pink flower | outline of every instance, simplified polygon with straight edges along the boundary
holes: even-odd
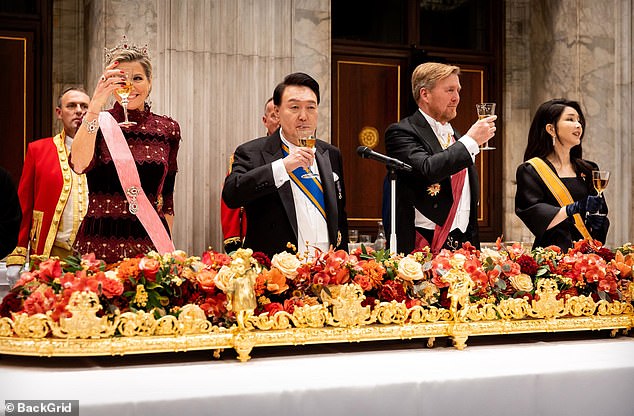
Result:
[[[139,262],[139,269],[143,271],[143,274],[147,280],[152,282],[156,281],[156,276],[160,268],[160,262],[157,260],[152,258],[142,257]]]

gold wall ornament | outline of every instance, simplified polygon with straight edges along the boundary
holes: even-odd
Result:
[[[377,129],[373,127],[369,126],[364,126],[361,130],[358,135],[359,143],[364,146],[374,149],[379,143],[379,134]]]

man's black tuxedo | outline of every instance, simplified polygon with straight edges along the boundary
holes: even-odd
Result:
[[[415,215],[414,208],[435,223],[442,226],[446,220],[453,202],[451,176],[467,167],[471,197],[469,226],[467,229],[468,239],[474,246],[479,247],[479,240],[477,220],[477,208],[479,197],[478,176],[470,153],[462,143],[457,141],[447,149],[443,150],[432,128],[420,111],[416,111],[414,114],[388,127],[385,134],[386,151],[389,156],[400,160],[412,166],[413,170],[408,173],[400,171],[397,173],[396,224],[397,246],[399,252],[410,253],[415,247]],[[440,184],[440,191],[434,196],[430,195],[429,188],[435,184]],[[458,134],[454,131],[455,140],[459,139]],[[390,226],[389,220],[385,226]]]
[[[247,228],[244,247],[263,252],[270,256],[283,251],[288,251],[287,242],[293,243],[299,250],[297,238],[298,234],[296,214],[290,180],[278,188],[276,187],[271,164],[276,160],[283,158],[279,128],[273,135],[256,139],[239,146],[235,152],[231,173],[226,177],[222,197],[229,208],[244,207],[247,217]],[[330,245],[347,250],[347,216],[345,210],[345,189],[341,154],[338,148],[318,139],[315,155],[324,193],[326,217]]]

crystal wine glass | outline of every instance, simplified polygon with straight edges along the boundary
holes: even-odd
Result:
[[[592,175],[593,185],[599,196],[601,196],[603,191],[604,191],[608,184],[610,176],[610,171],[604,170],[593,170]]]
[[[121,75],[121,80],[115,92],[121,97],[121,104],[124,110],[124,121],[119,123],[120,126],[129,127],[137,124],[136,122],[128,120],[128,114],[127,110],[128,102],[128,98],[133,89],[131,81],[131,74],[126,72]]]
[[[496,103],[480,103],[476,105],[476,109],[478,117],[481,120],[490,116],[495,115],[495,111]],[[488,140],[484,145],[480,147],[480,150],[493,150],[496,148],[489,146]]]
[[[315,129],[306,127],[297,128],[298,143],[301,147],[305,147],[310,148],[314,152],[315,147],[316,143]],[[302,175],[302,178],[314,178],[319,177],[309,168],[305,168],[308,172]]]

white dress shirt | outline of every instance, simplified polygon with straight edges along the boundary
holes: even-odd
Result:
[[[72,183],[72,189],[68,196],[68,199],[64,208],[56,237],[56,241],[61,243],[70,244],[70,238],[73,231],[73,227],[75,223],[75,216],[80,214],[75,211],[75,199],[78,198],[79,202],[83,203],[87,195],[79,195],[78,192],[83,194],[83,188],[82,181],[85,179],[78,175],[71,169]],[[73,138],[66,135],[65,139],[66,153],[66,157],[70,153],[70,149],[72,144]]]
[[[272,163],[273,174],[277,189],[290,180],[297,220],[298,240],[297,252],[303,252],[308,249],[309,254],[313,253],[312,246],[317,247],[324,251],[329,250],[329,243],[327,223],[325,219],[320,212],[297,185],[291,180],[284,166],[282,158]],[[283,143],[287,145],[289,149],[289,154],[293,153],[297,147],[285,139],[280,128],[280,135]],[[319,171],[315,159],[310,170],[319,176]]]
[[[471,197],[470,192],[468,171],[467,172],[460,201],[450,230],[458,228],[461,232],[465,232],[469,223]],[[438,138],[440,144],[444,149],[456,142],[453,136],[453,129],[449,123],[440,123],[424,112],[419,107],[419,110],[425,118]],[[464,135],[458,140],[466,147],[470,154],[473,161],[475,161],[475,157],[479,152],[479,147],[476,141],[468,135]],[[415,210],[415,226],[427,229],[436,229],[436,224],[417,210]],[[427,192],[424,189],[420,192]]]

